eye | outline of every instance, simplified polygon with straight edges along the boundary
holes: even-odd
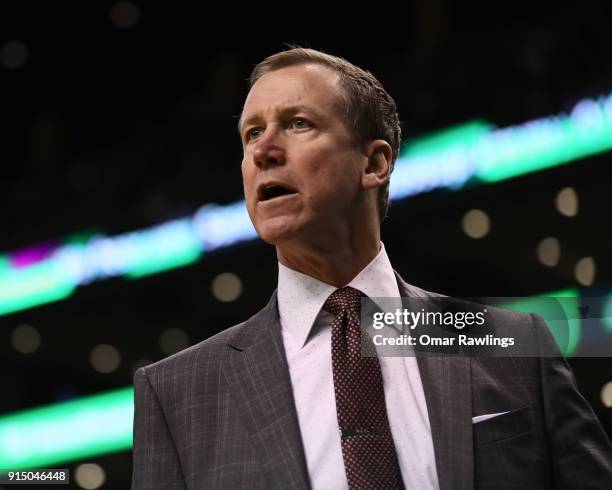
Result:
[[[291,125],[297,129],[305,129],[311,127],[311,125],[309,121],[303,118],[296,118],[291,121]]]
[[[245,137],[247,141],[260,135],[260,132],[263,130],[257,126],[246,131],[245,136]]]

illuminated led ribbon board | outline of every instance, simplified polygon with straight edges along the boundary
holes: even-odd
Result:
[[[198,209],[192,216],[164,223],[148,228],[114,236],[95,234],[68,240],[64,243],[36,245],[0,256],[0,316],[69,297],[77,287],[116,276],[137,278],[190,264],[200,259],[205,252],[253,239],[257,236],[246,211],[245,202],[242,200],[228,205],[207,204]],[[569,113],[536,119],[521,124],[499,129],[483,121],[474,121],[405,143],[396,164],[390,187],[390,200],[398,200],[440,188],[458,190],[469,185],[488,184],[567,163],[612,149],[612,94],[594,99],[584,99],[577,103]]]
[[[133,387],[126,387],[121,389],[74,400],[22,411],[0,417],[0,473],[5,473],[10,470],[51,467],[56,464],[130,449],[132,445],[133,397]]]

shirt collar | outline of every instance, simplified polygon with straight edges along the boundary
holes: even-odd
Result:
[[[280,320],[282,328],[293,336],[301,347],[305,344],[311,329],[326,300],[338,288],[285,266],[279,262],[278,290],[277,295]],[[400,293],[396,278],[382,241],[380,250],[374,259],[347,285],[359,290],[370,298],[387,297],[399,297]]]

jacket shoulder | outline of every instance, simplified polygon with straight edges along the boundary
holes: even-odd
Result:
[[[220,364],[224,356],[223,355],[231,343],[232,339],[237,338],[242,334],[245,329],[249,328],[250,319],[230,327],[200,342],[145,367],[146,372],[150,376],[155,376],[167,371],[173,371],[180,368],[186,369],[199,367],[204,362],[208,370]]]
[[[210,374],[218,370],[231,344],[239,343],[241,339],[249,336],[250,330],[259,324],[262,316],[268,308],[267,306],[248,319],[238,324],[232,326],[200,342],[174,354],[142,368],[154,384],[156,380],[161,383],[168,375],[176,376],[177,372],[185,372],[185,377],[191,377],[195,371],[203,369]]]

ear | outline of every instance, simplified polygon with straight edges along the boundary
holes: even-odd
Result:
[[[379,139],[368,142],[365,146],[364,153],[367,157],[367,165],[362,176],[362,186],[367,189],[372,188],[378,188],[388,181],[390,174],[392,155],[392,150],[390,145],[384,140]]]

